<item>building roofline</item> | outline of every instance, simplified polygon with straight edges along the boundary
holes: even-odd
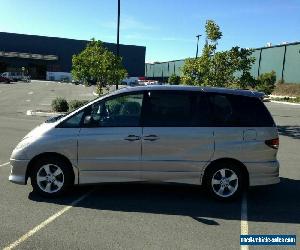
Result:
[[[281,44],[275,45],[268,47],[264,46],[266,47],[252,48],[254,50],[258,50],[269,49],[277,47],[281,47],[293,45],[299,45],[300,43],[300,42],[291,42],[293,43]],[[174,60],[160,62],[148,63],[144,63],[147,64],[151,65],[160,64],[172,62],[183,61],[187,59],[191,58],[190,56],[189,58]]]
[[[282,44],[274,45],[269,47],[265,47],[255,48],[253,50],[270,49],[271,48],[278,47],[282,47],[292,45],[299,45],[300,43],[300,42],[291,42],[293,43]]]
[[[70,38],[66,38],[51,36],[40,35],[28,34],[19,33],[7,32],[2,32],[1,30],[0,34],[17,35],[31,37],[47,38],[54,39],[66,40],[77,41],[86,42],[90,42],[90,40],[86,40]],[[141,47],[146,48],[146,46],[135,45],[125,44],[119,44],[122,46],[130,46]],[[116,43],[107,42],[100,40],[105,44],[117,45],[116,44]]]
[[[172,62],[183,61],[189,58],[184,58],[186,59],[180,59],[168,61],[161,62],[157,62],[149,63],[150,62],[146,63],[145,64],[155,65],[153,64],[160,64]]]

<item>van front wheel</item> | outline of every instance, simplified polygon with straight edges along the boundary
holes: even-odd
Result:
[[[213,166],[209,169],[205,178],[205,185],[207,189],[213,197],[222,200],[231,200],[240,197],[243,190],[243,176],[238,166],[229,164],[230,163],[222,164],[223,163]]]
[[[72,185],[72,175],[69,167],[66,162],[59,159],[53,159],[49,160],[45,159],[45,160],[42,159],[37,161],[31,174],[31,183],[34,191],[38,193],[43,196],[50,197],[54,197],[62,194],[66,191],[68,187]]]

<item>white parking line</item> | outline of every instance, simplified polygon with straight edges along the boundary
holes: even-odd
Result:
[[[70,205],[65,207],[53,215],[43,222],[32,229],[22,236],[17,240],[8,246],[2,249],[5,250],[10,250],[15,248],[32,236],[38,232],[52,222],[57,218],[62,215],[69,210],[74,206],[75,206],[84,199],[90,195],[93,190],[91,190],[77,199],[78,200],[73,201]]]
[[[29,94],[30,95],[31,95],[35,92],[31,91],[27,93]]]
[[[1,164],[0,167],[3,167],[9,164],[11,162],[8,162]]]
[[[247,206],[247,197],[246,193],[244,193],[242,198],[241,211],[241,235],[248,235],[248,223]],[[242,245],[241,248],[241,250],[248,250],[249,248],[249,246],[247,245]]]

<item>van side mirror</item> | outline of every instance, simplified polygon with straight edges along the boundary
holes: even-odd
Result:
[[[90,124],[92,119],[90,115],[86,116],[85,116],[84,120],[83,124],[84,122],[84,125],[89,125]]]

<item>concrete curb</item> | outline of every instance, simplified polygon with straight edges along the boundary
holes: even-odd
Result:
[[[292,105],[296,106],[300,106],[300,103],[285,102],[281,101],[277,101],[271,100],[270,102],[274,103],[283,104]]]
[[[297,97],[291,96],[277,95],[267,95],[271,98],[289,98],[294,99]]]
[[[64,113],[49,112],[39,111],[27,110],[26,113],[27,116],[34,116],[49,117],[57,116],[62,114]]]

